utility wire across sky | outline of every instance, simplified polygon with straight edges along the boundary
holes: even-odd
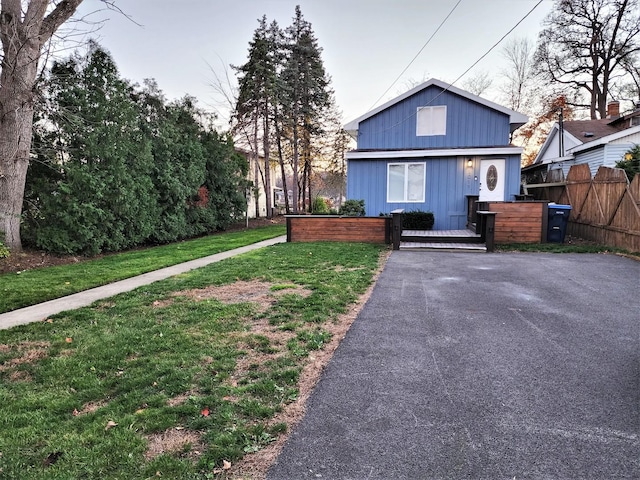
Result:
[[[389,91],[397,82],[402,76],[410,67],[435,36],[442,27],[453,13],[461,2],[463,0],[458,0],[458,1],[432,34],[421,48],[409,63],[396,78],[391,84],[383,93],[373,104],[368,110],[372,110],[378,103]]]
[[[529,17],[544,0],[539,0],[521,19],[494,44],[468,68],[453,81],[448,85],[453,86],[492,51],[509,35],[527,18]],[[416,116],[417,112],[384,129],[379,133],[390,130]],[[446,88],[432,99],[426,106],[430,105],[438,98],[446,92],[449,88]],[[436,33],[453,11],[453,10],[450,13],[440,25],[436,31]],[[462,0],[459,0],[453,8],[455,9]],[[435,33],[427,40],[427,45]],[[403,72],[404,73],[409,67],[408,65]],[[390,86],[383,96],[387,93],[391,86]],[[376,103],[380,100],[379,98]]]

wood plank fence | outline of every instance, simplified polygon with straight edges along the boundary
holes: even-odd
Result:
[[[569,204],[572,208],[567,229],[567,234],[609,246],[622,248],[640,253],[640,175],[636,175],[632,182],[628,182],[625,172],[618,168],[601,167],[592,179],[588,164],[571,166],[565,180],[557,176],[562,174],[561,170],[552,171],[553,175],[548,175],[547,182],[557,184],[549,187],[542,186],[535,189],[536,198],[560,204]],[[565,185],[556,186],[564,180]]]
[[[533,201],[526,201],[524,202],[490,202],[488,206],[489,211],[497,213],[495,220],[495,233],[494,240],[496,244],[519,243],[537,243],[546,242],[547,216],[547,202]]]
[[[345,242],[354,241],[368,243],[390,243],[391,217],[347,217],[312,215],[292,215],[286,216],[287,236],[287,242],[305,242],[328,241]]]

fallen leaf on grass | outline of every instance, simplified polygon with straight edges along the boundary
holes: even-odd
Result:
[[[67,342],[65,343],[72,343],[73,340],[72,337],[66,337],[65,341]]]
[[[201,415],[207,417],[208,417],[210,412],[209,413],[209,409],[210,408],[206,407],[201,411]]]
[[[118,425],[116,422],[112,421],[108,421],[105,427],[105,431],[109,430],[109,429]]]
[[[228,460],[223,460],[223,470],[228,470],[232,467],[231,462],[227,461]]]
[[[62,452],[58,451],[50,454],[44,459],[43,459],[42,463],[44,467],[48,467],[53,465],[65,454]]]
[[[76,409],[74,409],[72,414],[73,416],[77,416],[79,415],[79,411]]]

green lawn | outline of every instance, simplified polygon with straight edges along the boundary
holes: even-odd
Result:
[[[369,288],[386,247],[362,244],[321,243],[317,244],[281,244],[250,252],[99,302],[92,307],[63,313],[42,322],[0,331],[0,478],[41,479],[136,479],[159,478],[191,479],[224,478],[222,467],[266,446],[289,428],[284,423],[271,420],[287,404],[297,399],[299,374],[313,351],[323,348],[338,317]]]
[[[602,245],[558,243],[550,243],[530,244],[517,243],[513,244],[502,244],[495,247],[496,252],[533,252],[556,253],[613,253],[624,254],[630,256],[640,257],[640,252],[632,252],[619,248],[606,246]]]
[[[169,266],[248,245],[285,234],[287,229],[281,225],[275,225],[245,231],[224,233],[152,248],[129,251],[124,253],[108,255],[98,259],[85,261],[75,264],[44,268],[15,273],[0,275],[0,314],[9,311],[39,303]]]

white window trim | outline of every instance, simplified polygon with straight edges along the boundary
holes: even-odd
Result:
[[[403,162],[399,163],[387,163],[387,203],[424,203],[426,196],[426,178],[427,174],[426,169],[426,162]],[[408,170],[410,165],[422,165],[423,169],[422,188],[422,197],[418,200],[407,200],[408,188]],[[391,166],[404,166],[404,200],[391,200],[389,197],[389,182],[390,176],[389,171]]]
[[[436,106],[426,106],[417,108],[416,119],[416,136],[433,136],[446,135],[447,111],[447,105],[438,105]],[[434,123],[433,118],[435,112],[443,112],[443,123]],[[420,123],[421,112],[429,112],[426,114],[429,118],[429,122]]]

